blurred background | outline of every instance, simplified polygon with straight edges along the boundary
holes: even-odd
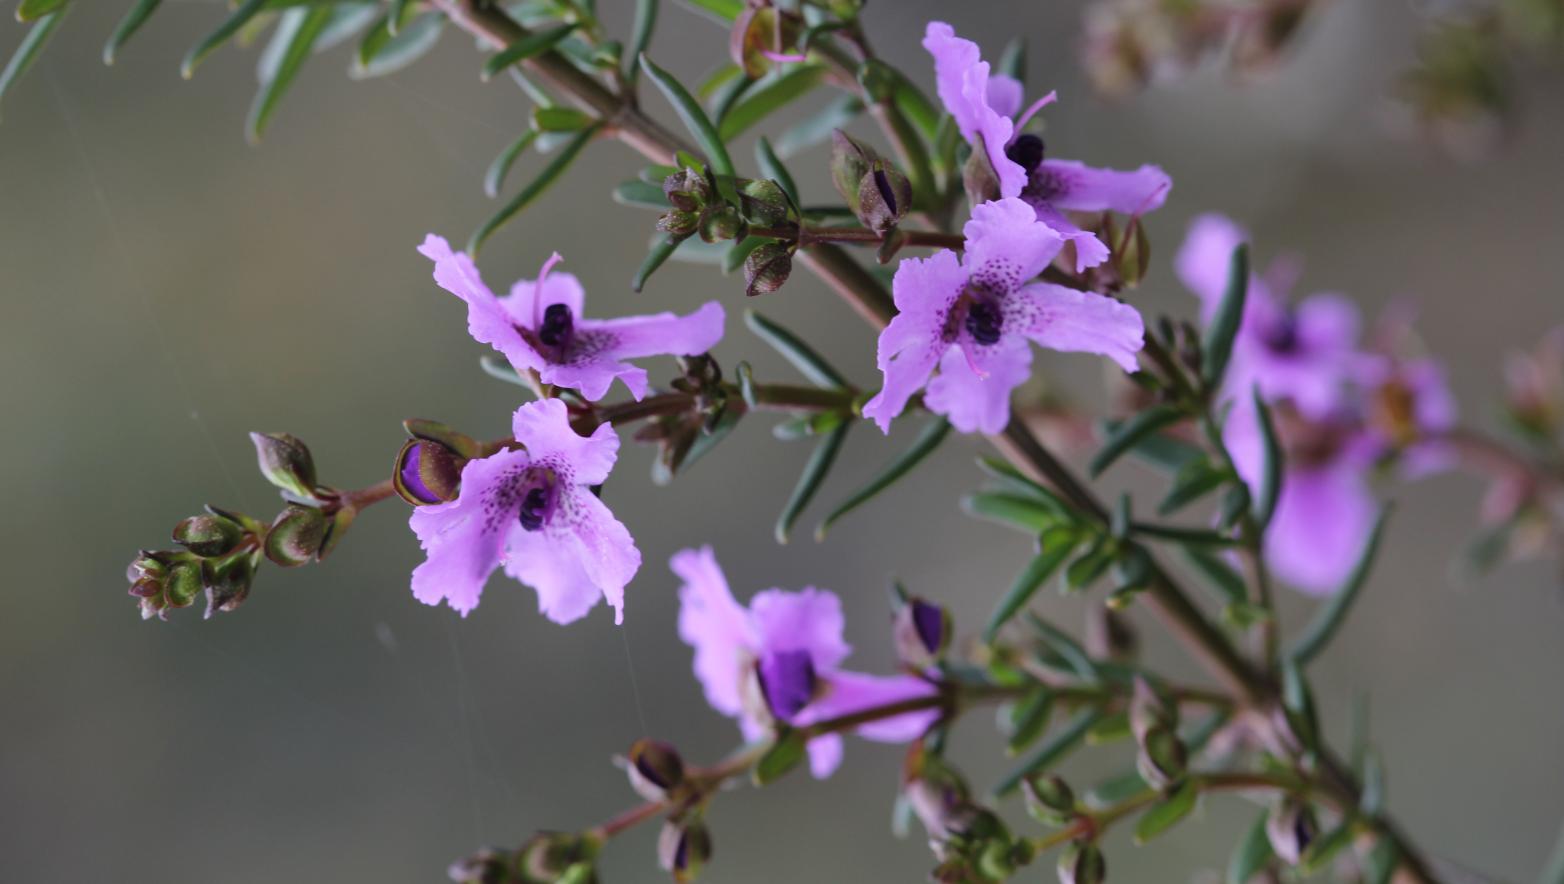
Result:
[[[407,416],[439,418],[482,437],[503,434],[518,391],[481,374],[459,302],[435,288],[414,246],[428,230],[461,240],[493,210],[479,188],[485,164],[526,125],[527,103],[510,82],[480,83],[472,41],[453,30],[424,62],[385,80],[349,82],[347,46],[313,60],[259,148],[242,138],[256,55],[224,48],[186,83],[177,60],[223,13],[211,2],[168,6],[109,70],[97,56],[124,3],[80,4],[37,67],[8,99],[0,135],[0,395],[6,602],[0,639],[0,881],[439,881],[448,862],[484,844],[516,845],[535,829],[587,827],[635,800],[609,759],[645,733],[676,742],[690,759],[714,759],[737,742],[736,728],[706,708],[675,630],[675,582],[664,563],[680,547],[712,542],[740,599],[764,587],[818,584],[843,596],[856,668],[889,668],[886,580],[894,572],[973,629],[1030,553],[1025,539],[965,519],[955,502],[978,482],[975,441],[948,444],[935,463],[814,544],[805,530],[784,549],[769,530],[808,448],[776,441],[758,418],[668,489],[650,484],[651,450],[627,445],[606,497],[645,553],[621,630],[602,609],[566,630],[538,618],[532,592],[496,579],[472,617],[417,604],[407,586],[420,554],[396,502],[366,513],[328,564],[286,573],[267,566],[243,611],[202,622],[197,609],[143,624],[121,574],[136,548],[166,546],[169,528],[207,502],[269,516],[277,501],[255,470],[246,430],[291,431],[311,444],[326,483],[356,488],[385,477]],[[1190,312],[1166,265],[1191,214],[1216,208],[1251,225],[1261,258],[1294,249],[1308,258],[1301,291],[1344,290],[1370,313],[1394,297],[1416,297],[1427,342],[1447,359],[1468,422],[1491,425],[1504,355],[1564,319],[1556,262],[1564,240],[1564,76],[1522,69],[1528,105],[1510,139],[1485,162],[1461,164],[1395,128],[1386,84],[1411,58],[1417,3],[1342,2],[1310,21],[1296,52],[1271,74],[1240,85],[1212,69],[1114,106],[1093,101],[1075,61],[1079,3],[871,2],[866,17],[879,50],[928,85],[932,73],[918,43],[926,19],[943,16],[993,56],[1017,33],[1029,38],[1032,89],[1059,88],[1063,101],[1047,113],[1050,152],[1110,166],[1160,162],[1177,182],[1167,207],[1149,220],[1157,268],[1135,299],[1147,311]],[[1372,699],[1372,734],[1389,761],[1389,806],[1428,851],[1504,880],[1529,880],[1540,869],[1564,818],[1564,598],[1554,562],[1508,567],[1481,581],[1455,581],[1448,562],[1474,528],[1479,481],[1451,474],[1392,491],[1400,503],[1374,583],[1317,674],[1316,690],[1337,740],[1358,692]],[[846,766],[826,783],[795,775],[763,794],[739,790],[715,804],[713,881],[918,881],[931,863],[920,837],[897,843],[888,830],[900,752],[850,741]],[[738,325],[742,283],[704,267],[670,264],[636,297],[626,283],[645,250],[652,215],[612,204],[607,194],[639,164],[617,144],[601,144],[484,252],[483,272],[498,289],[561,249],[599,316],[725,301],[732,321],[719,360],[753,359],[759,378],[791,380],[790,370]],[[1254,811],[1222,796],[1173,834],[1142,850],[1116,834],[1109,855],[1115,881],[1209,881]],[[757,306],[802,333],[863,384],[874,384],[872,335],[842,305],[805,274]],[[651,54],[689,81],[720,61],[726,35],[708,21],[668,4]],[[977,783],[992,782],[1005,765],[989,720],[977,713],[957,730],[955,754]],[[866,426],[851,439],[829,498],[837,498],[905,444],[908,427],[887,443]],[[651,826],[609,848],[607,881],[658,881]],[[1041,364],[1089,405],[1103,396],[1099,362],[1061,357]],[[829,193],[821,151],[791,161],[808,197]],[[1118,771],[1130,756],[1103,750],[1065,770],[1075,780]],[[1147,623],[1148,655],[1199,678]],[[1080,605],[1048,594],[1042,604],[1059,623],[1079,623]],[[1300,623],[1310,604],[1290,594],[1283,622]],[[622,33],[632,3],[601,4]],[[1152,476],[1126,466],[1118,480],[1154,489]],[[11,50],[22,29],[6,17],[0,47]]]

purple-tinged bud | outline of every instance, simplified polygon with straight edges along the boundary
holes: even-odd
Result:
[[[267,534],[264,545],[265,556],[272,562],[283,567],[295,567],[313,562],[320,553],[326,538],[330,522],[326,514],[321,509],[291,504],[277,516]]]
[[[1063,779],[1056,775],[1030,777],[1023,781],[1022,787],[1028,812],[1036,820],[1047,825],[1062,826],[1071,822],[1076,815],[1076,798],[1073,790]]]
[[[664,742],[643,738],[632,745],[628,753],[626,769],[631,784],[638,794],[650,801],[664,800],[668,794],[683,783],[685,773],[681,756],[673,746]]]
[[[203,589],[201,563],[194,561],[182,561],[175,564],[170,568],[163,598],[166,607],[181,608],[190,606]]]
[[[485,848],[470,856],[453,862],[448,868],[447,873],[450,880],[456,884],[509,884],[513,880],[510,871],[511,857],[506,853],[489,848]]]
[[[700,226],[701,216],[698,212],[679,210],[673,210],[659,216],[655,226],[658,231],[668,233],[678,237],[687,237],[696,233]]]
[[[893,228],[910,209],[913,196],[910,183],[906,176],[889,164],[881,161],[873,164],[871,170],[862,177],[859,183],[857,216],[864,226],[881,233]]]
[[[520,868],[511,881],[546,884],[583,884],[594,879],[592,863],[601,844],[598,838],[570,833],[540,832],[532,837],[519,851],[521,862],[511,864]]]
[[[684,168],[665,178],[663,184],[663,192],[669,203],[679,211],[697,214],[702,211],[712,195],[711,185],[704,175],[692,169]]]
[[[482,446],[473,438],[459,432],[445,424],[429,420],[412,418],[403,420],[403,427],[410,437],[421,440],[440,444],[458,456],[469,460],[481,456],[484,452]]]
[[[260,470],[268,481],[286,493],[305,500],[313,499],[317,485],[316,469],[309,448],[298,438],[286,433],[265,434],[252,432],[250,436],[256,448]]]
[[[775,56],[789,56],[797,53],[796,47],[799,31],[799,21],[796,15],[786,13],[770,5],[750,4],[736,19],[730,33],[729,50],[732,61],[751,79],[758,79],[775,66]]]
[[[714,243],[736,239],[744,229],[744,222],[737,209],[730,205],[722,203],[708,208],[701,217],[698,231],[702,240],[708,243]]]
[[[699,817],[681,821],[667,820],[659,835],[657,850],[660,868],[671,874],[678,884],[695,880],[712,855],[712,844],[709,832]]]
[[[746,296],[752,297],[773,292],[781,288],[790,276],[792,264],[792,256],[784,245],[773,241],[765,243],[750,252],[745,261]]]
[[[1273,851],[1279,859],[1289,865],[1297,865],[1308,848],[1314,841],[1318,833],[1317,823],[1312,808],[1289,795],[1273,806],[1266,820],[1266,832]]]
[[[1134,680],[1129,709],[1131,729],[1138,743],[1144,743],[1149,732],[1154,729],[1174,730],[1178,724],[1178,707],[1143,676],[1137,675]]]
[[[393,485],[398,495],[415,507],[443,503],[456,499],[460,490],[461,472],[469,460],[442,443],[413,438],[403,446],[396,460],[393,476]]]
[[[1106,880],[1106,864],[1102,852],[1095,844],[1087,842],[1072,842],[1061,854],[1056,868],[1060,884],[1099,884]]]
[[[127,568],[127,579],[133,583],[148,579],[154,579],[160,582],[167,575],[168,567],[172,562],[173,558],[170,553],[142,550]]]
[[[806,650],[772,652],[760,661],[756,667],[761,693],[772,716],[778,720],[788,722],[814,699],[820,686],[810,652]]]
[[[743,216],[752,223],[767,226],[773,226],[783,224],[789,220],[790,205],[782,188],[774,181],[767,179],[754,179],[745,182],[739,190],[740,204]]]
[[[857,215],[860,206],[859,199],[864,177],[871,172],[879,156],[873,149],[859,142],[838,129],[832,131],[832,149],[830,168],[833,185],[851,210]]]
[[[209,619],[216,612],[229,612],[237,609],[248,597],[258,562],[258,555],[253,551],[237,555],[221,562],[211,559],[204,561],[201,569],[202,581],[207,597],[207,605],[203,619]]]
[[[1136,763],[1138,773],[1147,784],[1159,790],[1166,790],[1182,782],[1187,773],[1188,754],[1185,745],[1171,729],[1154,727],[1147,731],[1141,741]]]
[[[896,611],[893,629],[894,642],[899,658],[904,665],[920,671],[936,664],[949,646],[953,630],[952,620],[948,611],[942,607],[915,597],[910,599]]]
[[[176,525],[172,535],[174,541],[196,555],[203,557],[220,557],[234,550],[243,538],[244,530],[239,524],[227,518],[211,514],[202,514],[185,519]]]

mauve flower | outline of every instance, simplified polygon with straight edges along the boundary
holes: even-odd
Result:
[[[1033,280],[1062,248],[1063,239],[1019,199],[1009,198],[978,205],[963,230],[966,238],[964,258],[943,250],[926,259],[903,259],[894,276],[893,292],[898,314],[878,337],[878,365],[884,376],[884,387],[862,410],[886,432],[914,393],[927,384],[923,403],[963,432],[998,433],[1009,420],[1009,393],[1028,378],[1031,356],[1028,340],[1058,351],[1106,355],[1130,373],[1137,369],[1135,355],[1143,346],[1143,322],[1135,308],[1099,294]]]
[[[1145,165],[1131,172],[1093,168],[1076,161],[1045,159],[1045,145],[1039,136],[1021,133],[1026,123],[1039,110],[1057,99],[1052,91],[1023,110],[1023,85],[1007,75],[992,74],[976,43],[957,37],[951,25],[936,21],[928,24],[922,46],[934,57],[938,95],[963,136],[976,149],[983,148],[999,181],[1000,198],[1019,197],[1034,208],[1037,217],[1075,245],[1077,271],[1099,264],[1109,256],[1109,249],[1093,233],[1081,229],[1062,213],[1066,211],[1096,212],[1111,211],[1138,216],[1161,207],[1172,184],[1160,167]]]
[[[709,302],[684,318],[669,312],[608,320],[590,320],[582,317],[584,290],[573,274],[549,272],[561,259],[556,252],[544,263],[537,280],[519,280],[506,298],[497,297],[485,286],[470,256],[452,251],[445,239],[430,233],[418,251],[435,262],[434,279],[440,286],[468,303],[468,327],[472,337],[499,350],[519,373],[536,370],[544,383],[578,390],[586,399],[596,400],[604,396],[615,378],[621,379],[637,401],[645,395],[648,387],[646,371],[622,360],[662,354],[691,356],[706,352],[722,338],[725,312],[718,302]]]
[[[672,557],[670,567],[681,580],[679,636],[695,650],[694,669],[712,708],[737,720],[746,741],[764,736],[771,720],[801,726],[908,699],[935,695],[937,688],[914,675],[876,676],[839,669],[851,650],[843,639],[844,621],[839,600],[833,593],[809,587],[795,593],[773,588],[756,594],[747,608],[737,604],[710,547],[683,550]],[[856,734],[881,742],[906,742],[917,738],[932,724],[938,713],[931,710],[905,714],[858,726]],[[827,778],[840,763],[843,745],[839,734],[826,734],[811,740],[808,746],[812,775]]]
[[[1245,303],[1245,311],[1228,368],[1227,387],[1240,400],[1257,384],[1267,400],[1290,399],[1307,417],[1325,417],[1342,406],[1357,361],[1358,312],[1353,302],[1337,294],[1316,294],[1290,305],[1285,299],[1297,271],[1294,263],[1277,261],[1266,275],[1251,273]],[[1175,270],[1185,284],[1201,301],[1202,320],[1211,320],[1225,292],[1232,253],[1248,234],[1222,215],[1210,214],[1195,218],[1175,259]]]
[[[485,583],[496,567],[538,591],[540,612],[561,625],[581,618],[603,597],[615,611],[615,623],[622,623],[624,588],[640,567],[641,557],[628,531],[590,489],[605,482],[616,460],[619,442],[610,424],[601,424],[591,436],[579,436],[570,426],[567,408],[562,401],[553,399],[523,404],[512,417],[516,447],[470,461],[462,468],[460,495],[448,503],[415,508],[409,522],[428,557],[411,575],[414,597],[429,605],[444,601],[464,615],[476,607]]]
[[[1395,455],[1403,477],[1417,478],[1450,468],[1456,460],[1455,452],[1441,437],[1455,428],[1458,409],[1441,364],[1433,358],[1400,359],[1390,355],[1368,354],[1359,360],[1355,379],[1362,390],[1365,431],[1382,455]]]

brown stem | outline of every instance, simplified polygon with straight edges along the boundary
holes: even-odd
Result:
[[[878,245],[883,243],[887,234],[860,227],[806,227],[801,229],[773,227],[750,227],[748,235],[788,241],[797,241],[802,246],[833,242]],[[958,251],[965,248],[965,236],[929,230],[911,230],[901,229],[897,232],[903,239],[903,244],[909,246],[953,249]]]
[[[371,505],[390,498],[397,495],[391,479],[386,479],[365,488],[344,492],[342,496],[344,502],[359,510]]]

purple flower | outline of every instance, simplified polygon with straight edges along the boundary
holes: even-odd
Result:
[[[518,446],[468,462],[462,470],[459,497],[447,503],[415,508],[409,522],[428,557],[411,575],[414,597],[427,604],[438,604],[442,599],[464,616],[477,605],[485,583],[496,567],[538,591],[540,612],[561,625],[581,618],[603,597],[615,610],[615,623],[622,623],[624,588],[640,567],[641,557],[627,529],[589,489],[606,481],[616,459],[619,442],[610,425],[600,425],[590,437],[579,436],[571,427],[565,403],[552,399],[524,404],[513,415],[513,433]]]
[[[716,345],[723,335],[724,311],[718,302],[709,302],[684,318],[671,313],[606,320],[586,320],[582,315],[584,292],[575,275],[549,272],[561,259],[556,252],[545,262],[536,281],[518,280],[507,297],[498,298],[484,285],[470,256],[452,251],[445,239],[430,233],[418,251],[435,262],[434,279],[442,287],[468,303],[468,331],[479,343],[488,343],[505,355],[517,372],[537,371],[543,382],[577,390],[590,401],[603,397],[615,378],[621,379],[637,401],[645,395],[648,387],[646,371],[622,360],[659,354],[698,355]]]
[[[1265,275],[1250,274],[1243,318],[1228,369],[1227,388],[1242,399],[1257,384],[1267,400],[1290,399],[1307,417],[1325,417],[1342,406],[1358,359],[1356,348],[1359,328],[1358,311],[1351,301],[1337,294],[1316,294],[1290,305],[1285,297],[1296,275],[1296,264],[1278,260]],[[1245,232],[1225,216],[1210,214],[1195,218],[1175,260],[1175,270],[1186,285],[1201,301],[1202,319],[1209,322],[1225,292],[1231,256],[1237,246],[1248,239]]]
[[[957,37],[950,24],[929,22],[922,46],[934,57],[938,95],[963,136],[976,149],[984,150],[998,179],[1001,198],[1019,197],[1035,209],[1037,217],[1075,245],[1077,271],[1099,264],[1109,256],[1109,249],[1091,232],[1082,230],[1064,215],[1065,211],[1099,212],[1112,211],[1138,216],[1161,207],[1171,186],[1171,180],[1159,167],[1146,165],[1129,172],[1094,168],[1075,161],[1045,159],[1045,145],[1040,137],[1022,133],[1027,120],[1058,97],[1052,91],[1022,111],[1023,86],[1006,75],[992,75],[976,43]]]
[[[669,566],[684,583],[680,589],[679,635],[695,649],[694,670],[713,709],[737,720],[746,741],[761,738],[772,720],[800,726],[904,700],[934,695],[937,688],[922,679],[906,675],[883,677],[838,669],[851,650],[843,639],[844,621],[839,600],[833,593],[809,587],[795,593],[773,588],[754,595],[747,609],[736,602],[710,547],[684,550],[673,556]],[[918,738],[938,715],[932,710],[897,716],[859,726],[855,731],[865,738],[886,742],[903,742]],[[818,736],[808,744],[812,774],[818,778],[828,777],[840,763],[843,745],[839,734]]]
[[[1031,356],[1028,340],[1058,351],[1095,353],[1109,357],[1130,373],[1137,369],[1135,355],[1143,345],[1143,322],[1136,309],[1109,297],[1033,280],[1062,248],[1063,239],[1019,199],[1009,198],[978,205],[964,228],[966,244],[964,259],[944,250],[926,259],[903,259],[894,277],[893,294],[899,312],[878,338],[878,365],[884,376],[884,387],[862,410],[886,432],[916,391],[927,385],[923,403],[963,432],[999,433],[1009,420],[1009,393],[1028,378]]]

